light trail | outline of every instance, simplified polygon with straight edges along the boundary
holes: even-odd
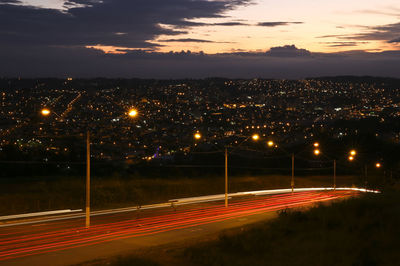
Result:
[[[90,230],[91,233],[104,229],[110,230],[112,226],[120,226],[126,224],[131,224],[132,222],[141,223],[141,225],[149,220],[149,223],[156,223],[161,221],[165,219],[183,219],[187,216],[191,215],[195,215],[199,213],[206,214],[207,210],[210,209],[214,212],[225,211],[234,211],[237,209],[231,208],[228,210],[222,206],[215,207],[211,207],[186,211],[184,210],[161,216],[156,217],[152,217],[133,219],[128,220],[114,223],[110,223],[103,225],[92,226]],[[38,234],[34,237],[28,238],[24,236],[21,236],[14,239],[8,239],[8,241],[0,241],[0,251],[3,244],[17,242],[19,239],[22,242],[29,240],[37,239],[45,237],[53,236],[59,236],[63,234],[70,234],[71,230],[69,229],[67,230],[57,231],[49,233],[42,233]],[[245,207],[250,205],[254,207],[255,204],[260,202],[265,204],[265,199],[258,199],[250,201],[235,203],[233,203],[231,207]],[[304,199],[306,195],[310,195],[312,193],[304,193],[301,195],[292,195],[292,201],[300,197]],[[76,231],[89,232],[85,227],[81,227],[73,229]],[[282,197],[286,197],[286,195],[278,195],[269,198],[269,201]],[[214,214],[209,211],[209,215]],[[182,213],[179,217],[178,215]]]
[[[122,239],[156,234],[164,232],[228,220],[264,212],[268,212],[307,205],[315,202],[319,202],[357,195],[359,192],[349,191],[331,191],[327,192],[300,192],[292,194],[284,194],[239,201],[231,204],[227,209],[221,204],[196,209],[186,210],[181,210],[158,213],[154,216],[96,225],[88,229],[82,227],[44,232],[27,233],[23,235],[17,236],[21,232],[16,232],[16,236],[3,238],[0,235],[0,261],[27,256],[92,245]]]
[[[189,211],[181,210],[177,209],[173,214],[170,215],[176,217],[176,214],[183,212],[188,213],[193,213],[198,211],[199,209],[195,209],[194,211]],[[285,193],[280,195],[278,195],[270,196],[269,199],[272,199],[282,197],[286,197]],[[57,230],[56,226],[60,225],[64,225],[67,223],[64,221],[61,223],[54,223],[51,225],[57,225],[52,227],[52,229]],[[164,213],[167,211],[170,213],[170,210],[162,210],[157,212],[153,212],[154,216]],[[246,204],[247,201],[243,203],[233,203],[230,207]],[[129,219],[124,222],[118,222],[121,223],[127,223],[138,220],[138,218],[134,219],[135,220]],[[78,227],[74,229],[77,230],[87,231],[85,227]],[[108,216],[108,218],[103,220],[104,223],[111,219],[113,219],[113,216]],[[92,230],[96,228],[101,227],[101,225],[90,226]],[[21,234],[31,232],[31,230],[23,232],[19,231],[17,232]],[[145,219],[150,219],[153,221],[156,219],[153,217],[149,217]],[[300,195],[307,195],[311,193],[309,193],[303,193]],[[225,207],[221,206],[222,210],[226,211]],[[51,233],[42,233],[42,235],[47,235]],[[199,211],[202,211],[207,208],[203,208]],[[264,201],[263,199],[259,199],[260,201]],[[47,232],[48,228],[45,229],[43,228]],[[295,194],[296,196],[301,194]],[[254,203],[257,200],[253,200]],[[54,233],[58,233],[56,230]],[[70,224],[68,221],[68,225]],[[110,224],[114,224],[116,223],[112,223]],[[62,231],[65,232],[66,230]]]

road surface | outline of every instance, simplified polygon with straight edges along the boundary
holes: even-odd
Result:
[[[84,218],[79,218],[41,223],[4,227],[0,228],[0,265],[70,265],[105,257],[126,254],[134,250],[161,245],[171,244],[180,241],[204,237],[211,234],[216,234],[225,229],[244,225],[276,216],[276,211],[284,209],[308,206],[317,202],[329,201],[358,195],[358,191],[341,190],[343,191],[310,191],[261,196],[251,196],[232,199],[229,208],[225,208],[223,202],[213,202],[182,206],[139,211],[124,212],[98,216],[92,218],[92,226],[88,229],[84,228]]]

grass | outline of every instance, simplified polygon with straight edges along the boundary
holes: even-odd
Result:
[[[151,177],[145,178],[134,176],[122,177],[117,175],[110,177],[92,177],[91,184],[91,201],[92,209],[100,209],[132,206],[164,202],[170,199],[224,193],[224,180],[223,176],[190,177],[171,177],[165,178]],[[0,215],[3,215],[61,209],[76,209],[83,208],[85,203],[85,177],[63,177],[43,178],[37,177],[25,179],[0,179],[0,202],[8,202],[0,205]],[[290,176],[270,175],[268,176],[235,176],[229,178],[229,192],[278,188],[290,188]],[[310,177],[296,177],[296,187],[330,186],[332,182],[332,178],[328,176],[314,176]],[[339,176],[337,184],[350,186],[357,182],[356,178],[349,176]]]
[[[233,235],[222,235],[218,241],[187,249],[185,255],[193,265],[333,265],[396,265],[400,260],[399,244],[400,228],[400,196],[397,192],[380,195],[369,195],[361,198],[348,200],[335,203],[330,206],[321,205],[306,212],[290,211],[281,213],[278,219],[271,222],[259,225],[244,232]]]

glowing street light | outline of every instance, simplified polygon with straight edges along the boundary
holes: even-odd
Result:
[[[351,150],[350,153],[351,156],[354,156],[358,153],[354,150]]]
[[[319,149],[316,149],[315,148],[314,153],[316,156],[320,155],[320,150]]]
[[[275,145],[273,141],[268,141],[267,144],[269,147],[273,147]]]
[[[380,164],[379,162],[375,164],[376,169],[377,168],[380,168],[382,166],[381,163]]]
[[[132,118],[136,117],[138,115],[138,111],[135,109],[130,109],[128,113],[128,115]]]
[[[353,161],[355,159],[354,156],[349,156],[348,159],[349,161]]]
[[[41,114],[44,116],[46,116],[50,115],[51,111],[49,109],[45,108],[41,110]]]
[[[253,140],[256,141],[260,139],[258,138],[260,138],[258,134],[254,134],[252,137]]]
[[[318,147],[321,145],[317,142],[316,142],[312,145],[317,148]]]
[[[201,134],[198,132],[194,134],[194,138],[197,140],[201,139],[202,135],[201,137]]]

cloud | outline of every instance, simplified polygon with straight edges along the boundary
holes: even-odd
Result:
[[[0,4],[19,4],[22,2],[19,0],[0,0]]]
[[[298,48],[294,45],[284,45],[286,46],[274,47],[270,48],[270,50],[266,52],[266,55],[276,57],[307,57],[311,56],[311,52],[305,49],[300,49]]]
[[[293,24],[302,24],[305,22],[261,22],[257,23],[257,26],[270,27],[285,26]]]
[[[387,41],[389,42],[396,38],[400,37],[400,23],[397,23],[393,24],[389,24],[380,26],[376,26],[368,27],[366,32],[348,36],[345,38],[349,38],[359,40],[374,40]]]
[[[228,22],[216,23],[211,24],[211,25],[220,26],[248,26],[251,24],[241,22],[233,21],[232,22]]]
[[[205,43],[214,43],[214,41],[208,40],[199,39],[187,38],[181,38],[179,39],[173,39],[159,40],[159,42],[188,42]]]
[[[336,41],[338,42],[321,42],[321,44],[326,44],[326,46],[331,47],[352,47],[357,46],[361,44],[366,44],[370,42],[342,42]]]
[[[330,54],[314,53],[288,45],[271,49],[268,53],[262,52],[213,54],[195,53],[190,51],[165,53],[144,51],[140,49],[121,54],[105,54],[99,50],[76,47],[53,47],[47,48],[36,46],[20,50],[16,49],[8,50],[0,48],[0,57],[8,64],[0,64],[0,72],[2,76],[42,77],[46,76],[63,77],[67,76],[80,77],[124,77],[129,78],[133,77],[146,78],[203,78],[213,76],[233,78],[302,78],[314,76],[355,75],[366,75],[400,77],[400,51],[389,51],[378,53],[373,53],[362,51],[356,51]],[[272,56],[270,51],[280,51]],[[308,56],[298,56],[304,54]]]
[[[382,10],[375,10],[367,9],[355,11],[357,13],[366,14],[370,14],[383,15],[399,17],[400,15],[400,11],[398,8],[397,11],[394,7],[390,7],[390,11]]]
[[[367,26],[361,27],[365,30],[363,32],[354,34],[325,35],[316,38],[335,38],[340,40],[363,41],[384,41],[390,43],[397,43],[400,37],[400,23],[395,23],[393,24],[382,25],[376,26]]]
[[[399,38],[395,39],[389,41],[389,43],[400,43],[400,36]]]
[[[15,1],[7,0],[0,8],[0,29],[1,35],[0,44],[8,46],[19,46],[24,47],[37,45],[54,46],[92,46],[96,45],[135,48],[145,48],[150,46],[154,47],[151,41],[162,35],[172,36],[187,33],[186,28],[201,24],[189,20],[204,18],[219,18],[224,17],[224,13],[238,7],[250,4],[252,0],[220,0],[216,1],[200,0],[195,1],[189,0],[137,0],[133,1],[119,0],[79,0],[69,1],[64,5],[70,8],[64,12],[54,9],[35,8],[27,6],[14,5]],[[172,25],[172,28],[161,26],[163,25]],[[116,35],[121,32],[125,34]]]

